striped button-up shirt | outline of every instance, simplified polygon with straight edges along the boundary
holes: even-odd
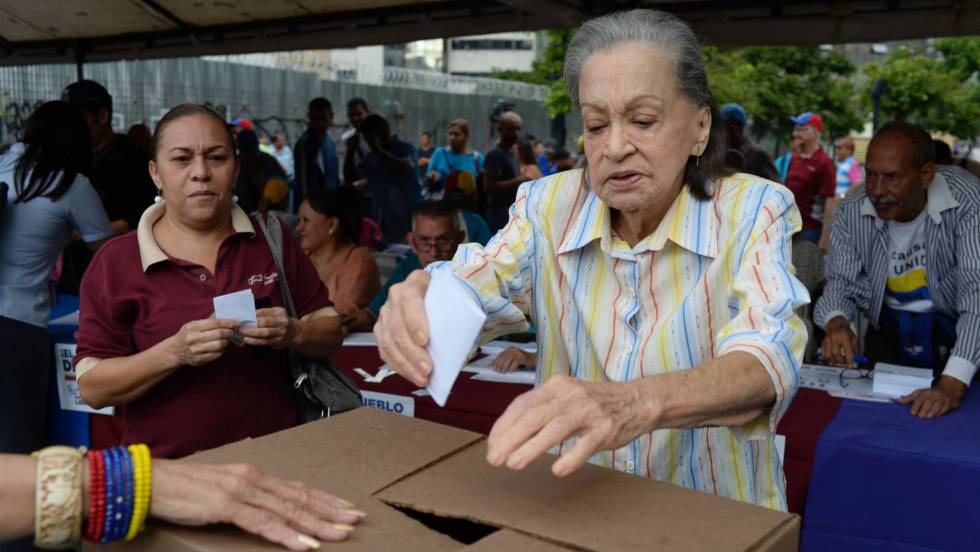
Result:
[[[969,384],[980,361],[980,186],[950,168],[940,168],[927,191],[925,231],[926,261],[926,280],[935,311],[957,318],[956,329],[957,339],[943,373]],[[884,298],[889,260],[888,222],[878,218],[863,186],[850,192],[835,212],[830,235],[830,247],[826,261],[827,285],[814,310],[814,321],[823,328],[835,316],[842,316],[852,323],[856,322],[858,312],[866,313],[873,325],[878,326]]]
[[[790,266],[790,237],[802,224],[792,195],[785,187],[741,173],[716,182],[713,200],[699,201],[684,187],[655,231],[632,247],[615,235],[610,226],[610,209],[588,187],[577,169],[521,185],[508,223],[485,248],[472,244],[461,246],[452,262],[432,266],[431,270],[453,270],[488,315],[483,339],[527,329],[529,320],[538,332],[537,384],[558,373],[594,382],[626,381],[694,367],[737,350],[754,355],[771,378],[777,399],[770,413],[741,427],[663,429],[641,435],[625,447],[596,454],[590,462],[775,509],[785,510],[785,480],[771,434],[798,388],[798,372],[807,333],[793,309],[810,301],[805,288],[793,277]],[[573,444],[566,440],[556,452]]]

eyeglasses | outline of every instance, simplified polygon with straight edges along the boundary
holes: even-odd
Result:
[[[839,374],[839,382],[841,387],[844,388],[848,387],[850,381],[861,379],[872,379],[870,375],[872,371],[871,369],[857,369],[847,368],[841,370]]]
[[[417,237],[414,239],[416,247],[422,250],[430,250],[434,247],[440,249],[445,249],[456,245],[456,240],[451,236],[439,236],[435,238],[427,237]]]

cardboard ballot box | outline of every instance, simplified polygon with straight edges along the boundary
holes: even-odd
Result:
[[[192,460],[219,463],[250,462],[273,475],[300,480],[353,501],[368,514],[345,543],[324,543],[324,548],[346,551],[494,551],[515,550],[537,552],[569,550],[604,551],[790,551],[798,548],[800,525],[799,517],[591,465],[563,479],[549,473],[554,457],[547,455],[520,472],[492,466],[485,461],[486,447],[484,435],[362,407],[354,411],[253,440],[242,441],[198,454]],[[233,526],[188,528],[150,521],[145,533],[135,540],[101,547],[86,543],[86,550],[128,550],[182,552],[222,550],[282,550]]]

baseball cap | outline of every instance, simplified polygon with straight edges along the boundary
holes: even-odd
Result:
[[[231,127],[240,127],[245,130],[256,130],[253,124],[248,118],[236,118],[229,123]]]
[[[723,105],[720,111],[720,115],[722,119],[743,126],[747,123],[747,114],[743,107],[736,103],[730,103]]]
[[[112,97],[102,85],[95,81],[89,80],[80,80],[71,84],[64,89],[62,95],[62,100],[66,102],[73,107],[77,108],[92,107],[105,107],[112,110]]]
[[[812,112],[805,112],[796,117],[790,117],[789,119],[797,125],[807,125],[811,126],[821,133],[824,131],[824,123],[820,114]]]

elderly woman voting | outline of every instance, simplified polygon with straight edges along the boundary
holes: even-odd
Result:
[[[564,68],[566,85],[583,121],[586,168],[564,172],[521,185],[506,226],[484,247],[464,244],[451,261],[430,266],[427,272],[450,271],[487,314],[482,339],[525,330],[529,320],[537,330],[537,388],[513,401],[489,435],[487,461],[519,470],[548,450],[560,455],[551,470],[561,477],[589,462],[784,511],[785,482],[772,433],[794,395],[807,332],[793,310],[810,299],[790,270],[790,238],[802,224],[791,193],[783,187],[754,176],[724,170],[724,130],[711,96],[698,42],[687,25],[668,13],[635,9],[585,22],[569,44]],[[383,358],[413,383],[425,385],[433,367],[425,348],[429,338],[422,302],[430,275],[419,270],[392,291],[374,329]]]

